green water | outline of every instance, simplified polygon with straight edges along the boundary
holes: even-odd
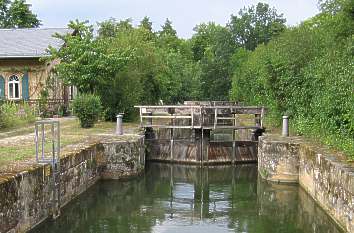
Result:
[[[272,184],[268,184],[258,179],[256,165],[229,166],[202,168],[178,165],[156,164],[149,164],[143,177],[127,181],[104,181],[97,184],[79,197],[62,210],[62,215],[55,221],[48,221],[34,229],[31,233],[108,233],[151,232],[157,233],[168,232],[178,233],[187,232],[219,233],[226,232],[283,233],[336,233],[342,232],[302,189],[295,186]]]

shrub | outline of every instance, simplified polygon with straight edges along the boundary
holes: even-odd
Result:
[[[25,103],[3,102],[0,107],[0,128],[2,129],[25,125],[25,124],[30,123],[35,121],[35,116],[30,106],[26,103]]]
[[[66,116],[68,116],[68,106],[64,104],[60,104],[57,109],[58,109],[56,113],[58,115],[61,117]]]
[[[354,110],[353,79],[354,75],[353,62],[353,46],[354,38],[346,33],[338,33],[339,28],[347,28],[344,32],[353,32],[354,19],[350,18],[342,20],[340,15],[329,17],[320,14],[300,25],[289,29],[265,45],[260,45],[253,51],[242,55],[242,60],[235,69],[233,80],[233,86],[231,94],[232,99],[256,105],[264,105],[268,107],[268,114],[272,116],[273,122],[280,123],[281,115],[286,114],[292,118],[290,125],[297,134],[316,139],[320,142],[342,151],[347,154],[349,159],[354,161]],[[347,26],[351,25],[350,30]]]
[[[47,90],[46,89],[42,89],[40,93],[39,104],[38,102],[39,106],[40,115],[42,118],[46,118],[50,116],[50,115],[48,107],[48,100],[49,94]]]
[[[93,127],[95,122],[97,122],[98,119],[102,108],[100,98],[97,96],[90,94],[82,94],[76,98],[73,103],[73,107],[75,115],[79,118],[80,122],[82,128],[89,128]]]

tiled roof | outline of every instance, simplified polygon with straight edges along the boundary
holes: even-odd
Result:
[[[57,38],[52,37],[56,33],[63,34],[72,33],[72,29],[64,28],[28,28],[24,29],[0,29],[0,58],[34,58],[46,56],[48,55],[47,48],[51,46],[58,49],[63,45],[63,41]]]

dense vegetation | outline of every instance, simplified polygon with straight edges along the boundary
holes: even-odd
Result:
[[[133,111],[134,104],[154,104],[161,100],[165,103],[180,103],[186,100],[195,99],[212,100],[223,100],[228,99],[231,88],[231,79],[234,67],[237,62],[233,57],[238,48],[254,49],[257,43],[265,43],[285,29],[285,19],[266,4],[259,3],[256,7],[241,10],[239,16],[232,16],[230,23],[225,27],[211,23],[203,23],[195,27],[195,33],[192,38],[187,40],[179,38],[168,18],[160,31],[154,32],[149,18],[145,17],[137,27],[133,27],[130,20],[117,21],[112,19],[98,24],[98,32],[96,36],[92,26],[84,22],[71,22],[69,26],[75,30],[74,35],[57,36],[63,39],[66,45],[58,51],[51,49],[52,59],[60,59],[61,63],[56,66],[56,74],[69,84],[77,86],[81,92],[87,92],[94,93],[100,96],[105,110],[105,115],[108,120],[114,118],[117,112],[125,112],[129,117]],[[247,30],[251,33],[243,33]]]
[[[27,1],[23,0],[0,0],[0,28],[29,28],[36,27],[40,26],[40,21],[37,17],[30,9],[30,5],[25,2]]]
[[[354,39],[353,35],[354,25],[354,5],[349,1],[331,1],[322,3],[322,13],[308,20],[296,27],[290,28],[266,45],[260,45],[252,52],[241,50],[237,51],[238,65],[234,67],[233,85],[230,98],[253,104],[261,104],[270,108],[270,113],[273,121],[279,120],[282,114],[286,114],[292,117],[293,127],[297,133],[319,138],[323,142],[338,147],[347,152],[354,159],[354,74],[353,65]]]
[[[16,104],[13,102],[6,102],[0,101],[0,129],[11,128],[22,126],[35,121],[35,115],[33,111],[28,104],[24,103],[20,103]]]
[[[54,72],[68,84],[76,85],[81,92],[93,93],[101,97],[106,119],[113,119],[117,112],[125,112],[127,117],[134,116],[134,104],[155,104],[162,101],[166,103],[180,103],[189,99],[208,100],[236,100],[251,104],[266,105],[269,109],[270,123],[280,122],[280,115],[287,114],[292,117],[293,127],[297,133],[312,136],[317,136],[326,143],[335,145],[353,156],[354,127],[353,66],[353,23],[354,13],[352,0],[320,0],[321,13],[297,26],[287,28],[283,16],[274,9],[263,3],[243,9],[236,15],[232,15],[227,25],[223,26],[212,23],[204,23],[196,26],[194,35],[188,40],[179,38],[170,21],[166,20],[160,31],[153,31],[149,18],[144,18],[138,26],[134,27],[130,20],[118,21],[112,19],[98,24],[99,29],[96,36],[92,26],[82,22],[73,22],[69,24],[75,31],[74,35],[60,36],[67,45],[58,51],[51,49],[52,59],[60,58],[61,62]]]

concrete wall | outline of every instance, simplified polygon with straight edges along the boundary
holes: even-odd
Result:
[[[32,228],[47,218],[58,213],[62,207],[98,181],[101,177],[118,179],[138,175],[144,170],[144,141],[143,137],[135,136],[127,139],[126,137],[104,138],[99,141],[76,145],[69,149],[70,152],[64,154],[60,161],[60,191],[59,200],[56,196],[58,189],[53,189],[53,175],[51,165],[35,165],[31,168],[20,173],[3,175],[0,178],[0,233],[5,233],[24,232]]]
[[[291,137],[285,138],[269,135],[260,138],[259,149],[259,162],[258,169],[261,176],[267,180],[279,182],[288,182],[299,183],[302,188],[309,193],[320,206],[344,229],[348,232],[354,232],[354,223],[353,219],[354,211],[354,164],[346,161],[343,157],[334,154],[322,148],[311,146],[306,143],[300,138],[295,138]]]

